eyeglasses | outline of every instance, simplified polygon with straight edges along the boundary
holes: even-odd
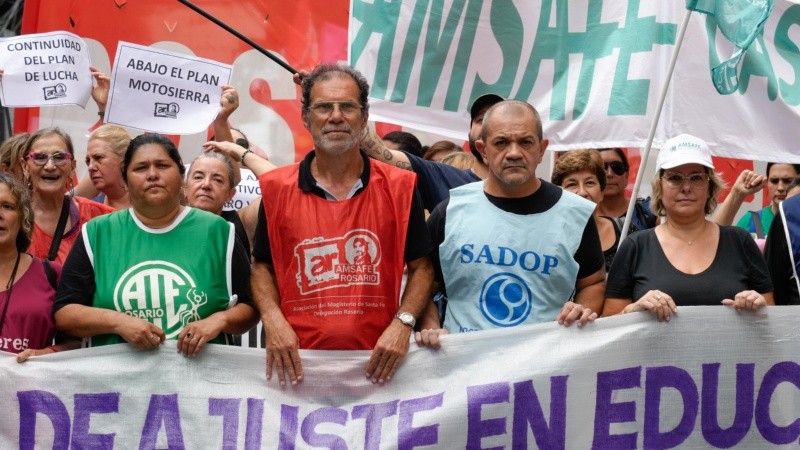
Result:
[[[666,173],[661,178],[666,181],[669,186],[673,188],[679,188],[683,186],[684,182],[687,178],[692,189],[703,189],[707,187],[710,179],[708,175],[704,173],[694,173],[687,176],[680,173]]]
[[[795,178],[789,177],[785,177],[787,178],[769,178],[769,183],[775,185],[779,185],[777,184],[782,183],[788,185],[792,183],[794,179]]]
[[[623,175],[628,169],[627,165],[621,161],[614,161],[610,162],[605,162],[604,165],[606,172],[610,167],[613,173],[619,176]]]
[[[309,107],[314,113],[321,117],[329,117],[334,111],[337,106],[341,114],[347,116],[352,116],[361,111],[362,109],[360,104],[353,102],[319,102]]]
[[[71,153],[61,152],[48,153],[44,152],[30,152],[28,158],[38,166],[45,166],[51,159],[55,166],[60,167],[68,164],[72,159]]]

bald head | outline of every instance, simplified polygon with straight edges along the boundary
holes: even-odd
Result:
[[[486,141],[493,121],[502,120],[503,117],[519,117],[522,115],[528,116],[533,118],[536,125],[535,131],[537,138],[541,141],[543,138],[543,131],[541,119],[539,114],[533,106],[526,102],[517,100],[506,100],[497,103],[490,107],[484,115],[481,133],[481,140]]]

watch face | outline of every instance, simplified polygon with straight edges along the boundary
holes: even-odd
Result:
[[[415,321],[413,315],[409,313],[405,312],[398,314],[398,318],[404,324],[413,326]]]

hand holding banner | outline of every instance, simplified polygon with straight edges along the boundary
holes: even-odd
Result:
[[[90,60],[88,50],[83,39],[69,32],[52,32],[19,36],[0,40],[0,68],[5,70],[0,86],[0,100],[5,107],[20,107],[66,105],[74,104],[84,107],[89,99],[92,87],[92,77],[90,71]]]
[[[111,79],[111,89],[105,118],[105,122],[149,131],[173,134],[190,134],[204,131],[216,116],[222,85],[229,84],[232,66],[214,61],[119,41]]]

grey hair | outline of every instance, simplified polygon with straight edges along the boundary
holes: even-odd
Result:
[[[235,170],[232,162],[230,158],[223,154],[216,152],[211,151],[207,151],[199,154],[192,162],[189,167],[187,174],[187,178],[191,175],[192,169],[196,161],[207,158],[210,159],[215,159],[221,161],[225,164],[228,174],[228,181],[230,189],[235,187]]]

